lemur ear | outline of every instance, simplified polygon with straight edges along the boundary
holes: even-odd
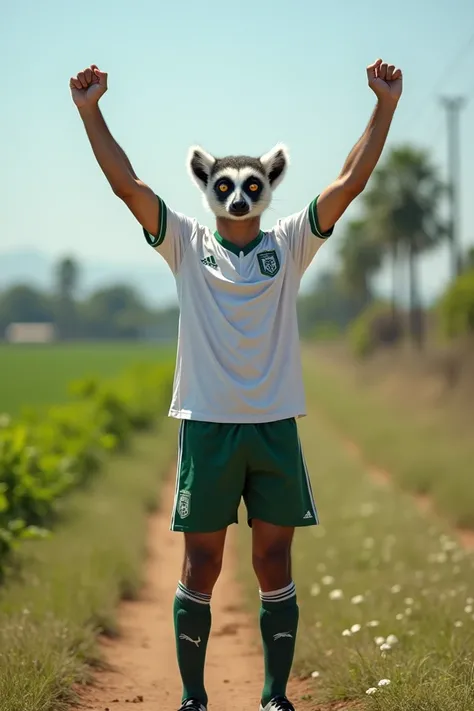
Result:
[[[260,161],[262,164],[269,180],[271,187],[274,189],[280,184],[284,177],[289,164],[289,153],[287,148],[284,144],[280,143],[272,148],[269,152],[260,157]]]
[[[188,170],[192,179],[202,191],[205,191],[207,187],[211,171],[215,163],[216,159],[199,146],[193,146],[188,150],[187,164]]]

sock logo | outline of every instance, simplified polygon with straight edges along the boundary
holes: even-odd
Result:
[[[193,644],[197,647],[199,647],[201,640],[201,639],[199,636],[197,640],[193,640],[192,638],[185,634],[180,634],[179,637],[180,639],[191,642]]]
[[[293,638],[293,635],[289,632],[281,632],[274,635],[273,636],[274,641],[277,641],[278,639],[285,638]]]

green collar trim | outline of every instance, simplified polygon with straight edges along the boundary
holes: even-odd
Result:
[[[250,253],[262,240],[264,236],[264,232],[260,231],[258,235],[253,240],[243,247],[240,247],[234,243],[224,238],[215,230],[214,236],[219,243],[226,249],[239,256],[242,251],[245,256]]]

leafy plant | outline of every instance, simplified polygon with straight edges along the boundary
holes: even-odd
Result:
[[[163,414],[169,395],[172,373],[172,368],[168,364],[158,366],[135,368],[117,379],[107,382],[90,379],[73,383],[70,390],[77,398],[75,402],[50,408],[44,416],[32,410],[16,421],[5,415],[0,417],[0,576],[9,555],[23,539],[45,536],[53,522],[59,502],[72,488],[82,485],[98,472],[106,454],[113,450],[127,448],[133,430],[142,430],[152,426],[154,420]]]

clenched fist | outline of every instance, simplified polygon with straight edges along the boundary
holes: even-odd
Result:
[[[96,65],[92,65],[79,73],[76,77],[71,77],[70,82],[71,95],[76,106],[80,108],[97,103],[101,97],[107,90],[107,73],[100,71]]]
[[[382,61],[382,59],[377,59],[377,61],[367,67],[367,74],[369,87],[373,90],[379,100],[389,99],[397,103],[401,95],[403,82],[402,77],[402,71],[394,66]]]

